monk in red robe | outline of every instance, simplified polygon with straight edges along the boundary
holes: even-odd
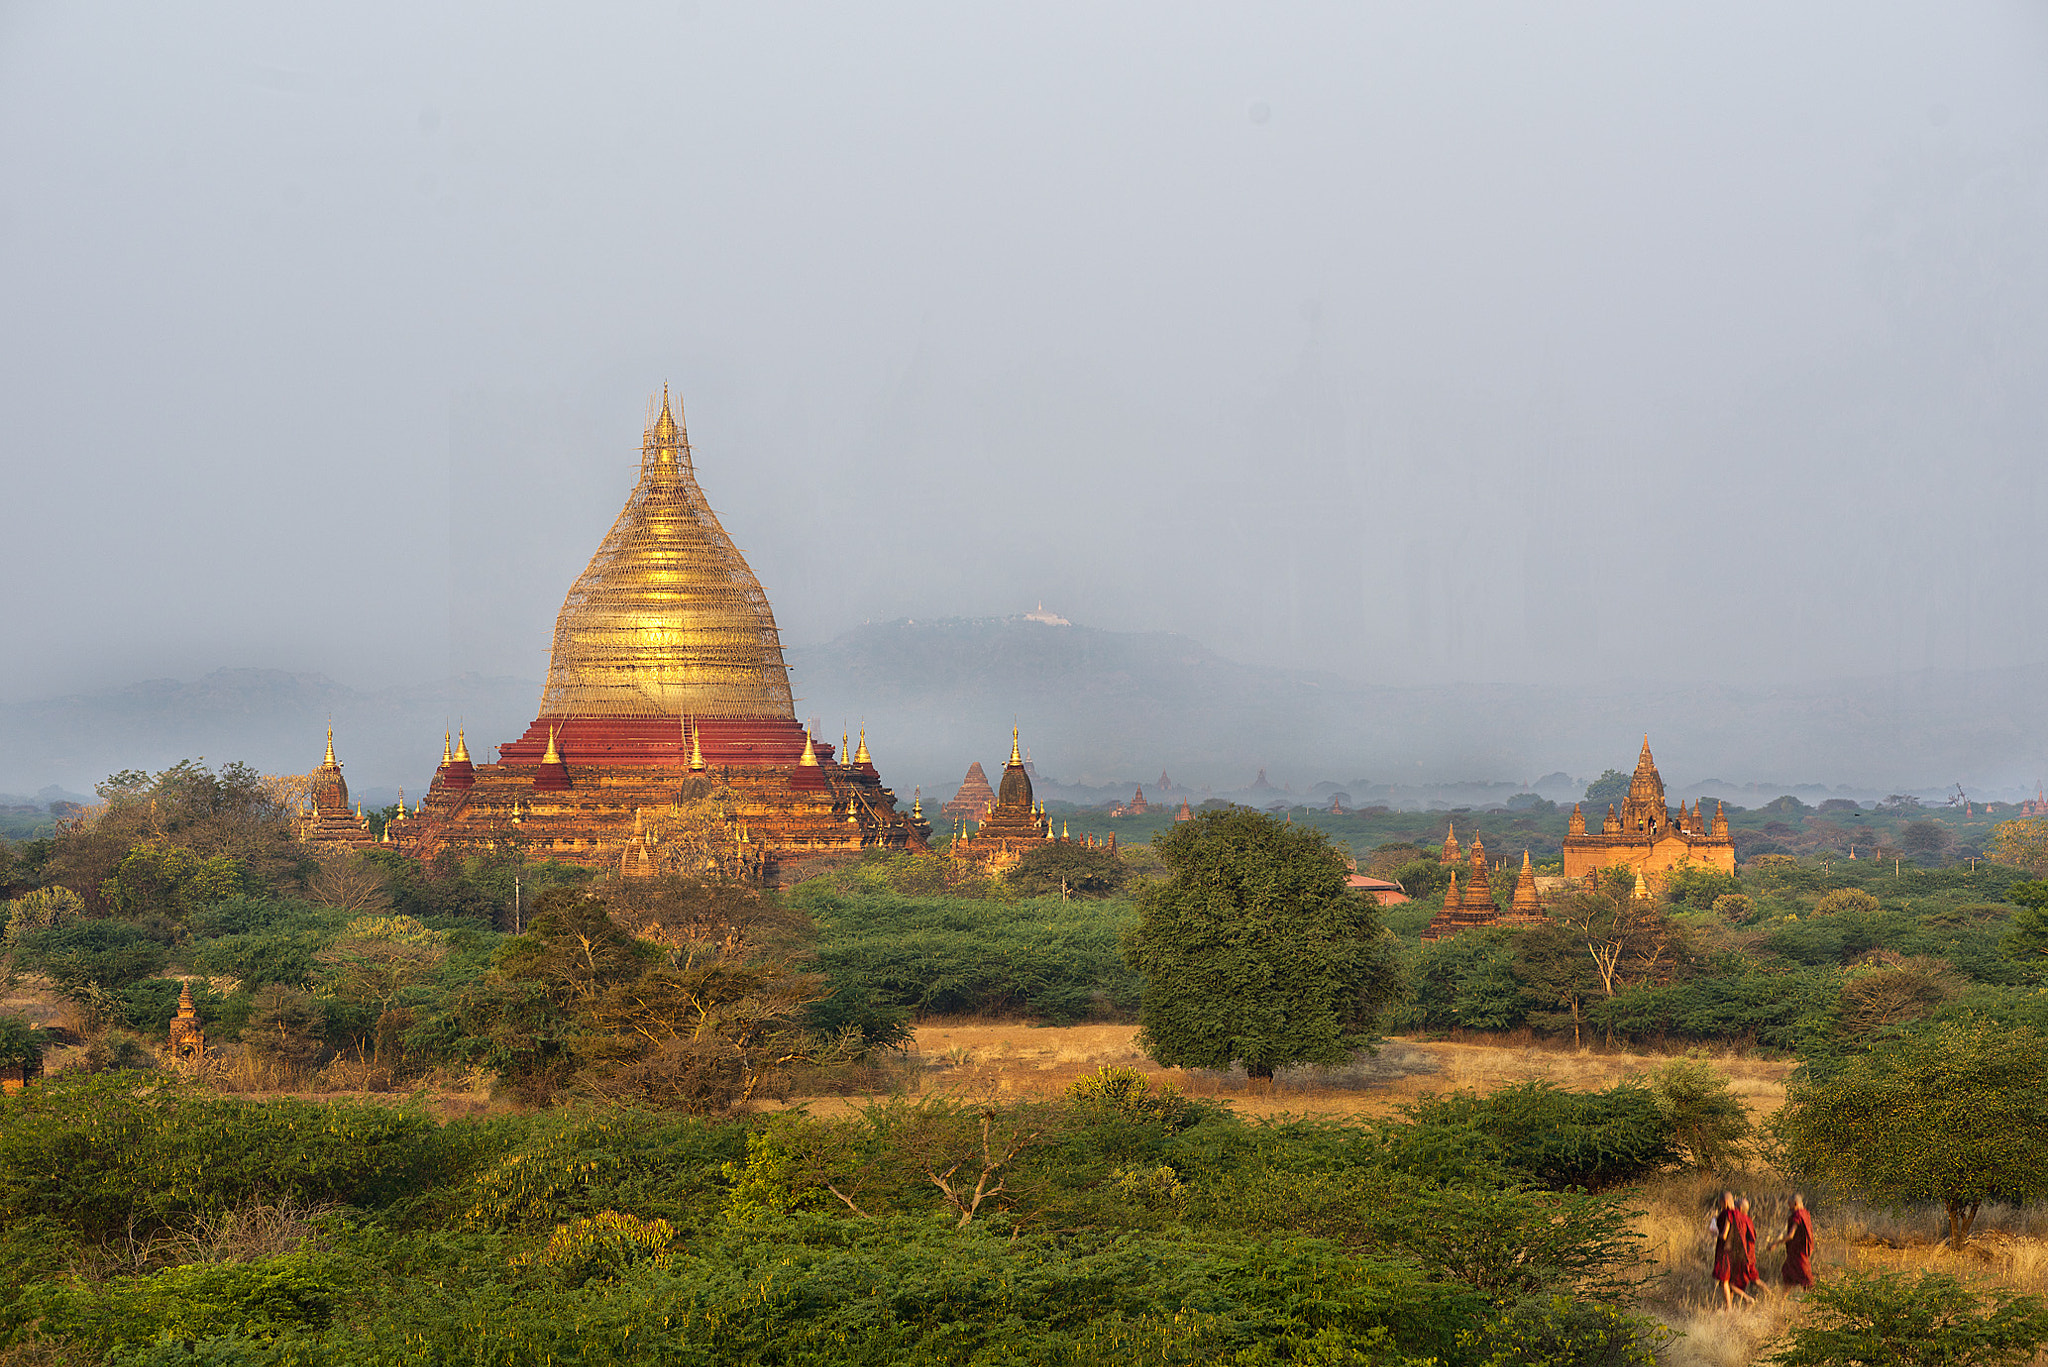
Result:
[[[1738,1264],[1733,1284],[1752,1295],[1763,1286],[1757,1261],[1758,1234],[1750,1215],[1750,1200],[1746,1196],[1738,1201],[1736,1211]]]
[[[1725,1192],[1714,1221],[1715,1241],[1713,1276],[1721,1290],[1724,1307],[1732,1309],[1735,1296],[1740,1295],[1746,1302],[1754,1300],[1744,1288],[1746,1282],[1740,1278],[1744,1267],[1737,1222],[1736,1198],[1734,1192]]]
[[[1810,1288],[1814,1282],[1811,1260],[1815,1244],[1814,1233],[1810,1215],[1804,1206],[1802,1195],[1794,1194],[1785,1234],[1771,1242],[1766,1251],[1783,1243],[1786,1251],[1781,1273],[1781,1283],[1788,1290]]]

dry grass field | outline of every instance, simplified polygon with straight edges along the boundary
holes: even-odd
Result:
[[[1542,1045],[1388,1039],[1376,1055],[1339,1069],[1295,1068],[1282,1070],[1269,1084],[1254,1084],[1243,1073],[1161,1068],[1136,1049],[1134,1025],[1089,1025],[1058,1027],[937,1019],[918,1025],[911,1048],[921,1088],[1003,1098],[1053,1096],[1078,1077],[1105,1065],[1137,1068],[1192,1095],[1217,1099],[1248,1116],[1303,1115],[1384,1115],[1423,1094],[1451,1090],[1484,1090],[1540,1077],[1574,1090],[1595,1090],[1653,1071],[1668,1060],[1661,1055]],[[1782,1104],[1791,1063],[1729,1055],[1713,1058],[1759,1121]]]

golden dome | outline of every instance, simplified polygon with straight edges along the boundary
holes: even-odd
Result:
[[[688,440],[664,390],[660,417],[644,431],[640,481],[589,565],[572,587],[558,616],[541,716],[683,716],[793,719],[793,703],[778,634],[764,591],[706,501],[694,477]]]

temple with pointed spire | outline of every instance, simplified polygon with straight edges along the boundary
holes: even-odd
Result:
[[[1051,820],[1036,801],[1033,786],[1022,754],[1018,729],[1013,727],[1012,748],[997,789],[995,801],[972,833],[955,839],[950,849],[955,857],[973,860],[992,873],[1013,865],[1029,850],[1050,841],[1063,839],[1053,831]]]
[[[648,874],[725,872],[775,882],[873,848],[924,848],[930,827],[898,807],[865,744],[847,760],[799,724],[778,631],[764,589],[702,494],[680,408],[665,388],[642,433],[639,477],[622,511],[561,605],[538,715],[522,737],[499,745],[495,762],[475,764],[460,740],[445,752],[426,799],[393,842],[418,857],[519,845],[530,857]]]
[[[1733,874],[1736,861],[1725,810],[1719,803],[1710,822],[1704,811],[1704,801],[1690,808],[1683,800],[1675,815],[1667,805],[1664,787],[1645,735],[1626,797],[1599,817],[1599,831],[1592,831],[1582,804],[1574,804],[1563,843],[1563,875],[1568,879],[1590,879],[1606,868],[1627,867],[1640,871],[1653,886],[1664,873],[1681,866],[1716,869]]]
[[[995,804],[996,795],[978,760],[971,763],[955,796],[941,807],[942,816],[956,820],[981,820]]]
[[[328,725],[324,760],[311,776],[310,806],[299,813],[297,823],[299,839],[317,851],[339,853],[366,848],[376,843],[368,822],[359,809],[351,807],[347,785],[335,753],[333,727]]]

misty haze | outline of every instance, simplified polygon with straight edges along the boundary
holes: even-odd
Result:
[[[2045,634],[2035,561],[2048,348],[2048,25],[2035,5],[1643,11],[1635,7],[1295,9],[1277,17],[1132,6],[973,13],[934,9],[391,10],[335,22],[217,10],[11,8],[0,22],[0,144],[13,639],[0,689],[15,705],[0,787],[89,786],[102,750],[21,720],[21,707],[235,668],[319,675],[348,690],[429,692],[396,735],[352,730],[366,784],[424,786],[447,721],[497,744],[531,719],[465,675],[537,691],[561,597],[630,488],[644,404],[667,381],[682,398],[706,491],[772,598],[806,710],[831,734],[860,721],[924,783],[993,753],[1013,714],[1030,726],[1042,768],[1106,783],[1172,766],[1220,789],[1266,766],[1296,781],[1526,780],[1620,763],[1647,728],[1695,780],[2030,790],[2048,767],[2039,727],[1983,723],[2040,691]],[[861,624],[1016,616],[1043,602],[1084,629],[1185,636],[1188,649],[1351,688],[1352,716],[1251,728],[1234,698],[1155,712],[1106,765],[1083,717],[998,675],[942,694],[963,724],[940,745],[832,672]],[[222,717],[132,760],[208,753],[303,769],[332,703],[281,716],[261,698],[260,755]],[[1395,745],[1372,725],[1375,689],[1467,686],[1518,699],[1512,736],[1478,703],[1402,701],[1430,725]],[[1545,699],[1593,698],[1608,726],[1548,735]],[[1859,699],[1851,725],[1819,721],[1837,688]],[[1924,717],[1951,734],[1932,748],[1901,732]]]

